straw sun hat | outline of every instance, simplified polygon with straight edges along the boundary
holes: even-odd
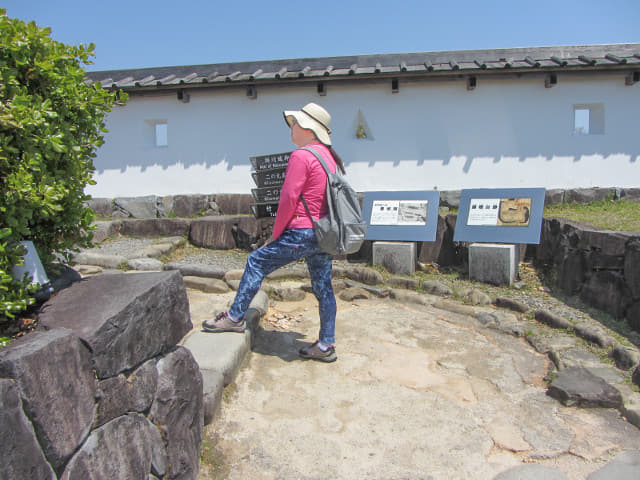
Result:
[[[322,107],[312,102],[306,105],[300,110],[283,111],[284,119],[291,128],[294,118],[301,128],[312,130],[320,142],[331,147],[331,142],[330,135],[331,131],[329,127],[331,115]]]

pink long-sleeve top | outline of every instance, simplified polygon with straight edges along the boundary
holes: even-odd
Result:
[[[284,183],[281,190],[279,203],[272,234],[273,239],[277,239],[285,229],[313,228],[313,225],[300,198],[303,193],[312,216],[317,220],[328,214],[328,207],[326,197],[326,184],[327,176],[321,164],[312,153],[298,148],[291,154],[286,171]],[[319,142],[313,142],[305,146],[311,147],[320,154],[331,171],[336,173],[336,163],[328,149],[325,145]]]

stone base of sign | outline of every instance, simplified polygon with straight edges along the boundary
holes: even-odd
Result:
[[[415,242],[389,242],[377,241],[373,243],[373,259],[372,261],[373,265],[383,265],[390,273],[397,274],[405,274],[410,275],[414,274],[416,270],[417,248]]]
[[[507,284],[511,285],[516,281],[519,258],[519,250],[516,245],[498,244],[486,244],[474,243],[469,246],[469,279],[499,285]]]

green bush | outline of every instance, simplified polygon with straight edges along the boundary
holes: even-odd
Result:
[[[86,246],[90,242],[93,213],[84,203],[90,198],[83,193],[86,185],[95,183],[92,179],[94,168],[92,160],[98,147],[103,143],[104,121],[106,114],[118,100],[118,94],[104,90],[99,84],[87,84],[83,65],[91,64],[94,46],[70,46],[50,39],[50,29],[8,18],[4,9],[0,10],[0,326],[33,302],[27,280],[15,281],[11,275],[13,266],[22,262],[20,240],[32,240],[44,264],[57,254],[65,258],[78,247]]]

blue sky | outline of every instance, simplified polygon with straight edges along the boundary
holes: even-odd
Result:
[[[9,16],[51,27],[53,39],[70,44],[96,44],[94,64],[87,67],[88,71],[117,69],[347,55],[542,46],[640,42],[640,0],[559,0],[544,2],[513,0],[406,0],[344,0],[306,1],[298,0],[194,1],[186,2],[159,0],[150,1],[106,2],[67,0],[5,0],[3,7]]]

